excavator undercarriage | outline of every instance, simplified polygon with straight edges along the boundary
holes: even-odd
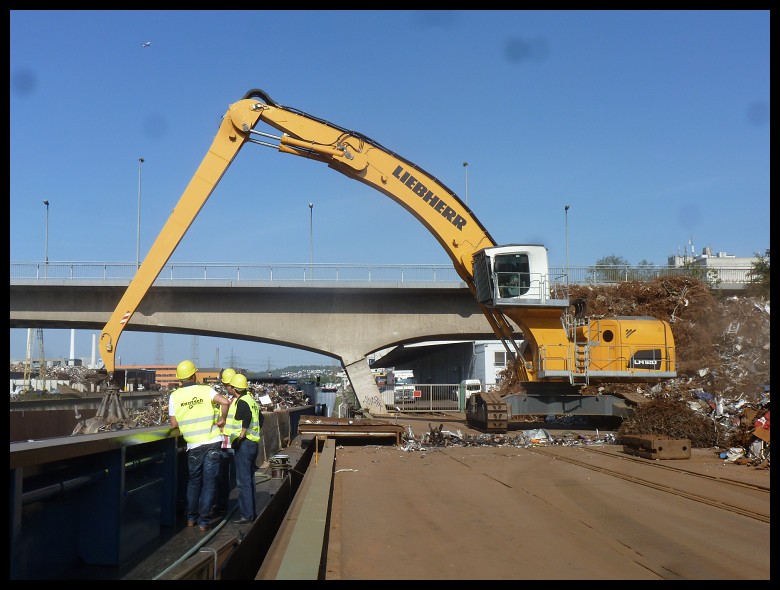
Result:
[[[581,387],[564,382],[524,382],[522,386],[523,392],[503,394],[495,390],[487,392],[476,392],[471,395],[466,404],[466,418],[470,426],[486,432],[504,433],[515,424],[543,421],[550,417],[583,416],[601,423],[618,423],[633,414],[637,401],[624,393],[607,394],[603,393],[592,395],[583,393]]]
[[[508,430],[509,424],[508,407],[499,393],[494,392],[482,392],[477,394],[473,394],[469,399],[466,406],[466,416],[468,424],[473,427],[486,430],[488,432],[504,433]]]

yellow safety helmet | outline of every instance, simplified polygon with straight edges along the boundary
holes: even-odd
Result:
[[[226,385],[230,384],[232,378],[236,375],[236,371],[231,368],[225,368],[222,372],[221,379],[222,383]]]
[[[177,365],[176,374],[177,379],[182,380],[188,379],[196,373],[197,369],[194,363],[190,360],[184,360]]]
[[[242,374],[237,373],[231,378],[230,385],[234,388],[239,390],[243,390],[247,389],[248,383],[246,376]]]

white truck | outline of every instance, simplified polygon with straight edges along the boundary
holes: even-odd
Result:
[[[480,379],[468,379],[461,381],[460,385],[461,395],[463,395],[465,400],[468,400],[472,394],[476,393],[480,393],[482,390],[482,385]]]
[[[394,403],[401,403],[414,401],[415,383],[415,378],[413,370],[393,370],[388,377],[388,385],[390,385],[390,376],[392,379],[392,386],[394,394]]]

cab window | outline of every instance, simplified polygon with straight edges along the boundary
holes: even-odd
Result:
[[[527,293],[530,288],[530,267],[528,254],[513,254],[497,255],[495,258],[495,267],[496,281],[499,291],[499,297],[504,298],[518,297]]]

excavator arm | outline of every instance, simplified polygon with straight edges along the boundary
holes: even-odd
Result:
[[[140,303],[240,149],[248,142],[274,148],[281,152],[321,162],[348,177],[366,184],[385,194],[409,211],[427,228],[448,253],[458,274],[474,293],[472,258],[475,250],[496,245],[487,231],[455,193],[433,176],[360,133],[352,132],[292,108],[279,106],[262,90],[252,90],[241,100],[230,106],[208,152],[151,248],[102,332],[99,343],[99,351],[106,370],[112,375],[115,368],[115,357],[118,340]],[[260,121],[280,131],[282,135],[273,135],[254,128]]]
[[[389,197],[413,214],[433,235],[449,255],[459,276],[473,289],[472,257],[478,249],[495,245],[488,232],[454,192],[429,173],[362,134],[342,128],[289,107],[282,107],[271,100],[264,92],[257,90],[247,94],[263,99],[264,104],[256,107],[261,110],[260,120],[283,133],[277,137],[251,129],[250,134],[278,141],[275,147],[281,152],[325,162],[329,167],[352,179],[368,185]],[[275,146],[264,141],[258,141],[263,145]]]
[[[231,163],[249,137],[249,131],[257,122],[261,114],[254,101],[244,100],[231,105],[223,119],[213,143],[181,197],[104,328],[99,338],[99,351],[106,370],[112,376],[115,369],[115,356],[119,338],[142,300]]]

